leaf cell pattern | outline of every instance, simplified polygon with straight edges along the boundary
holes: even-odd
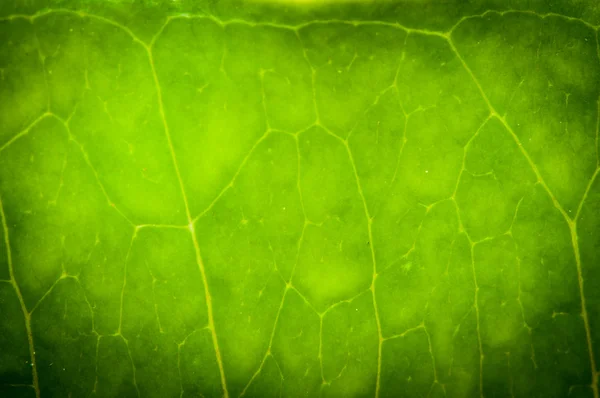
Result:
[[[573,396],[599,397],[600,298],[598,284],[600,191],[598,146],[600,75],[597,25],[567,14],[488,10],[472,16],[459,16],[447,29],[437,30],[381,20],[317,19],[294,24],[186,13],[168,14],[160,25],[138,26],[91,10],[47,8],[30,14],[9,13],[0,18],[0,199],[0,395],[29,397],[88,396],[180,397],[353,396]]]

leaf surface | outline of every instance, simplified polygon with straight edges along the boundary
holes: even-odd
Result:
[[[599,397],[600,339],[600,186],[599,176],[600,10],[592,1],[516,2],[509,8],[495,1],[434,3],[418,1],[380,3],[206,2],[96,2],[39,0],[3,2],[0,12],[0,395],[11,397],[397,397]]]

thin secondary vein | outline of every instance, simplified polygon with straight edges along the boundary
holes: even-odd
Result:
[[[267,130],[255,143],[252,147],[249,152],[242,161],[231,179],[223,188],[219,193],[205,209],[201,211],[198,215],[193,218],[192,222],[194,223],[203,216],[210,211],[227,191],[231,188],[241,172],[244,167],[259,145],[261,143],[272,133],[272,130]]]
[[[513,14],[521,14],[535,16],[541,19],[544,19],[550,17],[560,18],[572,22],[578,22],[592,29],[596,30],[600,27],[582,19],[552,12],[541,14],[531,10],[506,10],[502,11],[498,10],[487,10],[480,14],[464,16],[459,19],[448,31],[446,34],[449,37],[456,28],[466,20],[478,18],[483,18],[489,15],[493,14],[501,16]]]
[[[47,74],[45,63],[45,57],[42,51],[41,46],[38,35],[34,27],[33,29],[34,33],[34,37],[37,49],[38,57],[42,71],[43,76],[44,78],[44,82],[46,90],[46,111],[48,112],[50,111],[51,101],[50,91]],[[33,25],[33,21],[29,22]]]
[[[322,350],[323,346],[323,322],[324,316],[320,316],[319,323],[319,342],[318,355],[320,371],[321,378],[321,382],[323,385],[328,383],[327,382],[324,375],[323,358]]]
[[[480,354],[479,363],[479,387],[480,397],[484,397],[483,390],[483,365],[484,357],[482,341],[480,327],[480,317],[478,301],[478,297],[479,289],[478,284],[475,264],[474,253],[475,244],[473,243],[468,235],[466,235],[469,241],[470,245],[471,262],[473,278],[475,286],[474,303],[475,312],[476,316],[476,326],[478,341],[478,345]],[[457,210],[458,213],[458,207]]]
[[[284,290],[280,304],[278,308],[271,333],[268,347],[264,356],[258,368],[254,373],[238,397],[243,397],[258,375],[259,375],[263,368],[267,358],[271,355],[271,348],[275,333],[279,320],[280,315],[288,292],[290,290],[287,286]]]
[[[135,226],[136,230],[152,228],[161,229],[187,229],[190,227],[187,225],[182,225],[162,224],[140,224]]]
[[[168,16],[165,22],[150,42],[150,46],[170,22],[175,19],[203,19],[210,20],[222,26],[234,24],[240,24],[252,27],[269,27],[297,31],[307,26],[322,24],[344,24],[354,26],[374,25],[385,26],[403,30],[408,33],[414,33],[448,38],[457,27],[466,20],[485,17],[490,14],[496,14],[502,16],[509,14],[526,14],[543,18],[554,17],[577,22],[597,31],[600,25],[595,25],[583,19],[558,13],[547,13],[541,14],[531,10],[519,10],[512,9],[503,11],[495,10],[487,10],[480,14],[463,16],[448,30],[444,32],[419,28],[412,28],[399,23],[374,20],[343,20],[339,19],[321,20],[315,20],[297,24],[290,24],[270,22],[254,22],[236,18],[225,20],[220,19],[212,15],[182,13]],[[11,21],[17,19],[33,20],[52,13],[58,13],[73,14],[82,17],[94,18],[124,30],[135,41],[143,45],[148,46],[130,28],[106,17],[87,12],[61,8],[52,9],[48,8],[32,14],[13,14],[0,17],[0,21]]]
[[[599,150],[600,150],[599,146],[600,144],[599,140],[600,128],[600,97],[597,101],[597,115],[596,126],[595,141],[596,159],[597,167],[600,167],[600,155]],[[599,53],[599,59],[600,57],[600,48],[598,49]]]
[[[372,293],[372,298],[378,335],[378,351],[377,364],[376,385],[375,398],[378,398],[380,393],[380,385],[382,362],[382,349],[383,339],[380,319],[377,304],[375,290],[375,283],[377,276],[377,268],[372,229],[372,219],[369,212],[365,196],[363,192],[355,162],[350,148],[347,141],[343,141],[345,145],[356,180],[358,192],[362,202],[366,219],[371,254],[373,266],[373,271],[370,289]]]
[[[578,279],[579,291],[581,306],[581,315],[583,319],[586,336],[589,359],[592,377],[591,386],[595,398],[600,398],[600,394],[598,388],[598,372],[595,361],[591,331],[584,290],[584,284],[577,232],[577,216],[579,213],[579,208],[574,219],[571,218],[558,201],[544,180],[539,170],[526,150],[518,137],[512,128],[502,116],[497,113],[473,72],[461,56],[454,44],[451,37],[449,35],[448,40],[449,45],[477,87],[483,99],[494,116],[501,122],[512,137],[522,154],[526,159],[537,178],[538,182],[546,192],[556,208],[561,214],[569,227],[574,254]],[[594,179],[597,174],[598,168],[594,174]],[[591,186],[591,181],[586,190]]]
[[[73,142],[79,151],[84,161],[90,169],[103,195],[107,201],[107,204],[117,212],[126,222],[132,226],[135,226],[135,223],[122,211],[117,206],[111,198],[100,178],[100,176],[90,159],[88,154],[83,145],[77,139],[70,129],[69,120],[66,120],[54,113],[48,112],[48,115],[54,118],[63,125],[67,133],[69,140]]]
[[[123,308],[125,290],[127,282],[127,277],[129,257],[135,241],[137,237],[138,229],[134,228],[128,249],[125,257],[123,270],[123,282],[121,291],[120,296],[119,323],[117,333],[117,335],[122,335]]]
[[[405,331],[401,333],[388,336],[383,339],[383,341],[394,340],[392,339],[402,338],[411,333],[424,329],[424,322],[422,322],[418,325],[407,329]]]
[[[304,238],[304,236],[308,223],[304,206],[302,192],[300,184],[300,151],[298,137],[293,135],[296,144],[297,160],[297,187],[301,204],[302,211],[304,216],[304,222],[297,246],[296,258],[290,274],[290,278],[289,281],[285,281],[282,276],[283,282],[287,284],[282,295],[272,328],[267,349],[259,366],[250,379],[242,391],[239,397],[243,397],[256,378],[260,374],[269,355],[271,355],[271,349],[279,319],[287,294],[292,289],[291,286],[292,280],[299,260],[300,252]]]
[[[229,397],[223,363],[215,327],[212,302],[212,297],[209,289],[207,276],[194,226],[194,221],[191,215],[189,204],[174,149],[168,124],[166,120],[166,116],[163,101],[161,88],[155,66],[153,55],[150,47],[144,44],[148,57],[152,73],[156,88],[159,111],[173,164],[180,188],[188,222],[196,257],[196,261],[201,275],[204,289],[207,308],[208,322],[214,347],[216,360],[218,365],[223,393],[225,398]]]
[[[100,176],[91,162],[87,153],[81,144],[79,144],[71,135],[71,139],[76,145],[80,151],[85,162],[89,166],[102,193],[108,203],[107,204],[117,212],[130,226],[134,226],[135,224],[124,212],[120,210],[115,203],[111,199],[103,184],[100,179]]]
[[[45,118],[53,115],[49,112],[45,112],[42,114],[27,126],[27,127],[16,134],[6,142],[0,146],[0,153],[7,148],[12,144],[21,138],[26,135],[39,123]]]
[[[121,334],[120,333],[120,338],[122,339],[126,346],[128,354],[132,368],[133,378],[133,384],[137,394],[137,397],[139,398],[141,397],[139,388],[137,382],[137,371],[129,345],[129,343],[127,339]]]
[[[3,205],[2,199],[0,196],[0,215],[2,219],[2,225],[4,232],[4,237],[7,254],[7,258],[10,280],[19,301],[22,312],[24,317],[29,349],[32,372],[33,387],[35,391],[36,398],[40,398],[40,392],[38,374],[35,353],[35,348],[31,325],[31,316],[26,307],[24,299],[19,286],[16,280],[15,276],[10,243],[9,233],[6,216]]]
[[[463,155],[461,168],[458,175],[456,184],[451,197],[453,199],[455,199],[457,194],[461,179],[463,174],[466,169],[466,163],[467,153],[472,143],[476,138],[484,127],[493,116],[494,115],[490,113],[484,120],[480,125],[476,131],[469,139],[463,147]]]
[[[431,337],[425,325],[425,322],[423,322],[423,330],[426,335],[428,342],[428,346],[432,362],[432,366],[434,375],[434,381],[432,385],[433,387],[433,384],[439,383],[439,379],[438,379],[436,363],[433,351],[433,345],[432,347]]]
[[[271,354],[272,345],[282,309],[287,295],[289,291],[294,290],[302,297],[298,291],[292,287],[291,283],[299,257],[300,248],[302,244],[307,223],[305,222],[299,239],[296,259],[291,273],[290,280],[286,285],[280,301],[271,332],[268,347],[258,368],[254,373],[238,397],[243,397],[256,378],[262,370],[267,359]]]
[[[598,166],[595,170],[587,185],[581,200],[579,204],[577,209],[576,214],[573,219],[573,222],[576,223],[578,222],[580,215],[588,195],[590,190],[594,183],[596,178],[598,175],[600,171],[600,166]]]
[[[578,276],[579,287],[581,306],[581,313],[584,323],[587,343],[588,347],[591,370],[592,375],[591,386],[594,394],[594,398],[598,398],[600,396],[598,388],[598,373],[595,360],[591,332],[587,310],[586,301],[584,291],[584,281],[582,275],[582,270],[576,223],[573,222],[569,224],[575,257]]]
[[[61,275],[51,286],[43,295],[34,305],[29,311],[28,311],[31,316],[36,310],[52,292],[57,285],[60,281],[69,277],[65,275]]]
[[[478,80],[470,68],[466,63],[455,46],[451,38],[448,38],[448,43],[465,70],[471,78],[478,89],[483,99],[493,116],[497,118],[503,125],[509,133],[517,145],[519,149],[529,164],[538,181],[547,193],[555,206],[565,218],[568,222],[570,218],[567,213],[558,201],[553,193],[549,188],[536,165],[535,164],[511,126],[507,123],[506,119],[499,114],[492,105],[489,99]]]
[[[473,308],[475,309],[476,321],[476,327],[478,342],[478,348],[480,353],[479,364],[480,369],[479,380],[479,384],[480,396],[483,397],[483,376],[482,372],[483,368],[483,360],[484,358],[482,342],[480,330],[480,319],[478,301],[478,295],[479,289],[477,280],[474,256],[474,250],[475,244],[465,229],[460,213],[459,207],[455,199],[451,200],[455,206],[457,218],[459,225],[459,230],[464,234],[470,245],[470,250],[472,273],[475,288]],[[464,320],[470,312],[468,312],[463,319]]]

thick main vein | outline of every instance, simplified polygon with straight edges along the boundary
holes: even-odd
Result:
[[[151,47],[143,44],[147,52],[156,88],[159,110],[175,171],[180,188],[185,208],[188,225],[190,231],[195,252],[196,260],[202,279],[204,289],[207,308],[208,322],[208,327],[211,333],[216,358],[219,370],[223,393],[225,398],[229,397],[223,363],[215,327],[212,302],[212,297],[209,289],[208,280],[197,237],[194,225],[194,221],[191,215],[187,196],[181,175],[176,155],[174,149],[168,124],[166,118],[161,88],[156,70]]]

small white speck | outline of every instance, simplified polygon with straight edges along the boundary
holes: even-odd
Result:
[[[429,171],[427,170],[425,170],[426,175]]]
[[[189,230],[193,232],[194,231],[194,227],[193,223],[190,222],[188,225]]]

